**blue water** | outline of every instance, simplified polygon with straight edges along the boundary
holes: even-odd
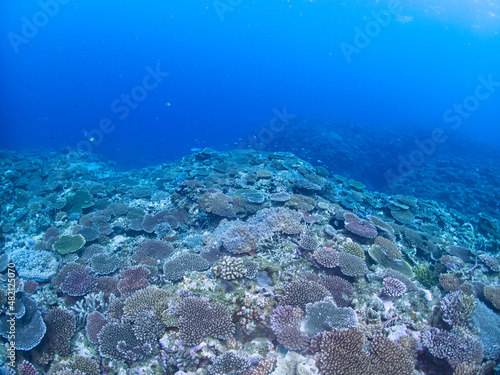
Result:
[[[204,2],[172,1],[129,2],[125,1],[69,0],[22,1],[4,0],[0,6],[0,44],[1,124],[0,147],[14,150],[74,148],[89,150],[126,167],[134,167],[176,159],[197,148],[231,149],[255,129],[269,123],[277,110],[309,118],[340,119],[364,126],[394,125],[412,123],[432,126],[449,126],[455,123],[449,113],[448,122],[442,116],[457,103],[471,109],[460,113],[460,131],[500,147],[500,4],[496,2],[417,1],[413,2],[364,1],[355,3],[334,1],[269,1],[225,0]],[[477,100],[476,88],[487,80],[490,87],[482,87]]]

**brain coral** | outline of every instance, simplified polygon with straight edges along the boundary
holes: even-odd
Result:
[[[231,320],[231,316],[227,308],[217,303],[210,303],[204,299],[195,297],[191,297],[183,300],[180,304],[177,311],[179,318],[179,336],[182,342],[187,345],[197,345],[206,336],[212,336],[221,339],[227,340],[235,333],[235,326]]]

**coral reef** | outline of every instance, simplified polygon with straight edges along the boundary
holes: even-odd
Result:
[[[8,345],[11,318],[16,322],[16,365],[19,373],[76,374],[170,374],[185,375],[236,374],[245,375],[336,374],[493,373],[500,362],[498,251],[500,240],[497,212],[473,213],[480,206],[451,209],[437,201],[411,195],[375,192],[362,177],[335,175],[288,152],[259,152],[251,150],[220,152],[205,148],[178,161],[131,171],[118,171],[94,156],[69,150],[47,154],[2,153],[7,162],[0,165],[0,195],[6,204],[0,215],[0,283],[0,355]],[[348,162],[354,174],[362,167]]]

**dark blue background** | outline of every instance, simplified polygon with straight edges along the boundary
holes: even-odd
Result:
[[[500,8],[482,2],[465,4],[453,1],[402,3],[388,24],[348,64],[340,49],[341,42],[353,44],[357,26],[363,30],[373,19],[373,13],[388,9],[388,1],[351,3],[335,1],[276,1],[222,0],[218,2],[183,1],[63,0],[45,25],[15,51],[9,38],[21,34],[23,23],[42,17],[43,5],[56,1],[3,0],[0,6],[1,104],[0,148],[12,149],[76,147],[103,118],[111,118],[115,127],[92,151],[128,167],[175,159],[188,153],[191,148],[228,149],[254,129],[267,123],[274,116],[273,109],[287,107],[288,112],[302,116],[341,119],[368,126],[409,123],[443,126],[443,112],[474,93],[480,75],[500,82]],[[460,130],[498,146],[500,142],[500,86],[463,124]],[[149,68],[157,65],[170,75],[121,121],[111,110],[111,103],[140,85]],[[224,4],[231,9],[220,17],[214,4]]]

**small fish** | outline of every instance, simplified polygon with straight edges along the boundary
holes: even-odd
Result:
[[[165,105],[168,107],[171,107],[173,105],[169,102],[168,101]]]

